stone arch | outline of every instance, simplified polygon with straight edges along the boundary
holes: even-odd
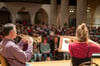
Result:
[[[7,8],[4,3],[0,3],[0,10],[2,7],[6,7]]]
[[[34,20],[35,24],[44,24],[42,23],[47,24],[48,24],[48,15],[46,11],[42,8],[41,8],[36,12],[35,17],[35,22]]]
[[[22,24],[31,25],[31,17],[28,10],[24,7],[23,7],[17,12],[16,17],[16,22]]]
[[[0,9],[0,24],[2,24],[11,23],[12,21],[12,17],[10,12],[9,9],[4,6],[1,8]]]
[[[100,25],[100,4],[96,9],[94,17],[94,24],[96,25]]]

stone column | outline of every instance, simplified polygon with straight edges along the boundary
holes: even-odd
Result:
[[[84,23],[88,23],[86,22],[87,20],[87,0],[77,0],[77,26],[84,22]]]
[[[36,14],[36,12],[40,9],[41,5],[42,4],[34,4],[30,6],[30,9],[29,6],[26,6],[27,10],[28,10],[31,17],[31,23],[33,26],[34,22],[34,18]]]
[[[7,7],[11,14],[12,19],[12,23],[14,23],[15,25],[16,21],[16,17],[17,13],[20,9],[20,7],[16,6],[18,7],[15,7],[15,3],[5,3],[6,7]]]
[[[51,20],[50,24],[53,25],[51,24],[57,25],[57,0],[51,0]]]
[[[94,23],[94,17],[96,9],[97,8],[91,8],[91,27]]]
[[[16,15],[12,15],[12,23],[15,24],[16,22]]]
[[[35,9],[37,8],[27,8],[27,10],[28,10],[31,17],[30,19],[31,21],[32,26],[34,23],[34,19],[35,15],[39,8]]]
[[[10,11],[12,19],[12,23],[15,24],[16,24],[16,19],[17,11],[16,11],[13,9],[10,10]]]
[[[35,14],[32,14],[31,17],[31,24],[33,25],[34,24],[34,20]]]
[[[60,21],[60,25],[64,25],[66,23],[68,27],[68,17],[69,15],[68,10],[69,4],[69,0],[61,0],[61,15],[60,19],[61,17]]]

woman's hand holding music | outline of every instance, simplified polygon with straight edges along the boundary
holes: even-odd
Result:
[[[88,39],[88,43],[90,44],[90,43],[98,45],[100,45],[100,44],[90,39]]]
[[[25,44],[27,41],[27,39],[23,38],[22,39],[22,40]]]

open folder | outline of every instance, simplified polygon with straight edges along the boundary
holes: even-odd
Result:
[[[72,41],[73,43],[74,38],[73,40],[73,37],[69,36],[60,36],[59,48],[59,52],[69,52],[69,45]]]

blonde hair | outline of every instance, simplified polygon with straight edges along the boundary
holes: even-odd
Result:
[[[76,30],[76,36],[78,41],[81,42],[87,42],[88,38],[88,30],[85,23],[82,23],[81,26],[80,24]]]

